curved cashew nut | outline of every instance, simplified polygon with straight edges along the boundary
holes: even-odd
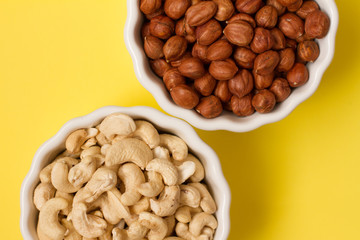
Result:
[[[130,207],[130,212],[133,214],[140,214],[142,212],[151,210],[150,209],[150,201],[148,197],[144,197],[137,202],[137,203]]]
[[[145,182],[145,178],[143,173],[139,167],[135,164],[131,163],[126,163],[119,168],[118,173],[119,178],[121,179],[125,186],[125,192],[122,194],[121,199],[122,203],[127,206],[130,206],[135,204],[140,200],[141,196],[137,189],[139,185]]]
[[[214,234],[215,230],[209,227],[204,227],[201,233],[201,235],[206,235],[210,238],[208,239],[211,240],[214,238]]]
[[[171,235],[172,235],[172,232],[173,234],[175,228],[176,222],[174,215],[170,216],[169,216],[165,218],[166,223],[167,221],[168,230],[166,235],[167,237]]]
[[[67,229],[65,235],[64,240],[82,240],[82,236],[78,233],[77,232],[74,227],[71,221],[69,221],[64,218],[62,219],[61,220],[61,224]]]
[[[75,186],[69,182],[68,177],[69,172],[69,168],[67,164],[61,161],[56,163],[55,164],[51,172],[51,181],[54,187],[59,191],[65,192],[68,193],[73,193],[78,191],[81,187],[82,186]]]
[[[101,147],[107,144],[110,144],[110,142],[102,132],[99,132],[97,136],[95,137],[97,141],[98,145],[102,146]]]
[[[189,186],[195,187],[199,192],[201,196],[200,206],[203,210],[205,212],[210,214],[214,214],[215,213],[217,209],[216,204],[213,198],[206,187],[206,186],[200,183],[190,183]]]
[[[141,225],[139,221],[134,221],[129,227],[127,231],[127,235],[129,239],[138,240],[143,239],[146,235],[148,231],[148,229],[142,225]]]
[[[115,113],[106,117],[101,123],[99,127],[100,132],[104,134],[105,135],[107,139],[111,140],[117,135],[123,136],[127,136],[131,134],[131,133],[135,131],[136,127],[134,120],[129,116],[121,113]]]
[[[97,141],[95,137],[91,137],[93,138],[89,138],[81,147],[81,149],[82,149],[84,150],[96,145],[97,143]]]
[[[44,183],[51,183],[51,173],[54,166],[57,162],[63,162],[67,164],[69,168],[70,168],[75,165],[78,164],[79,160],[76,159],[71,157],[65,157],[61,158],[58,158],[41,170],[41,171],[39,175],[40,181]]]
[[[168,229],[166,221],[162,218],[151,213],[147,212],[140,213],[139,220],[139,221],[141,225],[142,225],[150,230],[147,236],[149,240],[156,240],[165,238]]]
[[[185,142],[180,138],[176,136],[168,134],[160,134],[160,146],[166,147],[171,153],[173,158],[178,161],[182,161],[187,157],[188,153],[188,148]]]
[[[74,196],[72,194],[59,191],[57,191],[55,195],[56,198],[62,198],[68,201],[69,204],[67,208],[61,210],[60,213],[63,215],[68,216],[72,209],[72,205]]]
[[[217,228],[218,224],[216,219],[213,215],[203,212],[202,213],[198,213],[194,215],[189,225],[189,230],[193,235],[198,236],[200,235],[205,226],[209,227],[214,230]]]
[[[142,183],[138,188],[138,192],[142,195],[148,197],[154,197],[158,195],[163,191],[164,187],[163,181],[162,180],[162,176],[158,173],[153,171],[150,171],[146,172],[148,178],[148,182]]]
[[[192,214],[197,213],[203,212],[202,211],[202,209],[198,207],[199,208],[192,208],[188,206],[183,206],[179,208],[178,208],[175,214],[175,218],[180,222],[184,223],[188,223],[190,222],[192,218]]]
[[[165,184],[170,186],[175,185],[177,184],[178,180],[178,173],[177,169],[170,161],[163,159],[153,159],[147,164],[146,169],[148,171],[154,171],[160,173],[162,176]]]
[[[65,199],[61,198],[53,198],[49,200],[48,200],[41,209],[39,215],[38,229],[42,234],[51,239],[58,240],[62,240],[64,237],[66,232],[66,228],[59,223],[58,216],[60,210],[64,209],[68,206],[68,202]]]
[[[39,211],[40,211],[43,205],[49,200],[53,198],[54,198],[56,190],[51,183],[41,183],[35,188],[34,193],[34,195],[33,200],[36,207]]]
[[[78,233],[85,237],[90,238],[96,238],[104,234],[106,230],[108,225],[106,221],[99,217],[91,214],[87,214],[87,208],[85,204],[80,202],[74,205],[73,208],[71,215],[71,219],[73,223],[74,227]]]
[[[101,152],[101,148],[98,146],[93,146],[89,148],[82,151],[80,155],[80,159],[84,160],[84,159],[89,157],[95,160],[97,164],[97,167],[99,167],[105,162],[105,158],[102,154]]]
[[[73,186],[77,187],[81,187],[82,185],[90,180],[97,167],[97,163],[95,159],[90,156],[87,156],[83,158],[81,162],[70,169],[68,176],[68,180]]]
[[[65,146],[67,150],[71,153],[77,153],[81,151],[81,146],[89,139],[95,137],[98,133],[98,129],[94,128],[90,128],[86,129],[80,129],[73,132],[68,136],[65,142]]]
[[[206,235],[195,236],[189,231],[189,227],[188,224],[183,223],[179,222],[176,226],[175,231],[178,236],[186,240],[209,240],[209,237]]]
[[[114,227],[113,225],[109,224],[108,225],[106,229],[104,234],[97,238],[100,240],[113,240],[112,235],[112,231]]]
[[[183,183],[188,179],[194,174],[196,169],[196,165],[194,162],[190,161],[186,161],[181,164],[182,165],[176,166],[178,170],[179,175],[178,182],[179,185]]]
[[[153,155],[151,150],[147,144],[140,140],[133,138],[126,138],[122,140],[113,144],[107,151],[105,159],[105,165],[110,166],[118,164],[122,164],[126,162],[132,162],[139,166],[142,169],[144,169],[149,161],[152,159]]]
[[[150,199],[150,205],[153,212],[157,215],[162,217],[169,216],[175,214],[176,210],[178,207],[180,203],[180,190],[179,186],[165,186],[164,190],[161,194],[158,200],[156,200]]]
[[[159,146],[160,142],[160,137],[158,132],[154,126],[149,122],[141,120],[136,120],[138,121],[135,121],[136,126],[136,130],[133,132],[132,137],[138,138],[148,144],[151,149],[153,149],[158,146]]]
[[[188,185],[180,185],[181,192],[180,193],[180,201],[181,205],[189,206],[190,207],[195,208],[199,207],[201,199],[201,196],[199,191],[195,187]]]
[[[171,158],[170,159],[170,154],[168,149],[160,146],[157,147],[153,149],[152,148],[154,158],[157,158],[170,160]]]
[[[205,171],[203,166],[199,159],[197,159],[194,155],[190,154],[188,154],[188,158],[187,156],[186,161],[191,161],[195,163],[195,170],[194,174],[190,177],[190,181],[193,182],[200,182],[204,179],[205,175]]]

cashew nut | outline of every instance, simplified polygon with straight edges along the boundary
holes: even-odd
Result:
[[[69,203],[67,208],[61,210],[60,213],[63,215],[68,216],[72,209],[73,198],[74,198],[73,194],[63,192],[59,191],[56,191],[55,197],[58,198],[62,198],[68,201],[68,203]]]
[[[201,196],[199,191],[195,187],[188,185],[180,185],[181,192],[180,193],[180,201],[181,205],[189,206],[190,207],[195,208],[199,207],[201,199]]]
[[[46,202],[54,197],[56,190],[51,183],[41,183],[35,188],[34,195],[34,200],[33,200],[35,205],[38,210],[41,210],[42,207]]]
[[[127,231],[127,235],[129,239],[138,240],[143,239],[146,235],[148,231],[148,229],[141,224],[140,223],[139,221],[136,221],[130,225]]]
[[[121,201],[124,205],[129,206],[136,204],[140,199],[141,198],[141,194],[139,193],[137,189],[139,185],[145,182],[145,178],[143,173],[139,167],[135,164],[131,163],[128,163],[121,166],[118,171],[118,175],[120,179],[121,179],[125,186],[125,191],[121,197]]]
[[[203,212],[202,211],[202,209],[198,207],[199,208],[192,208],[188,206],[183,206],[179,208],[178,208],[175,214],[175,218],[180,222],[184,223],[188,223],[190,222],[192,218],[192,214],[197,213]]]
[[[195,170],[194,174],[190,177],[190,181],[193,182],[200,182],[204,179],[205,175],[205,171],[203,166],[201,162],[195,156],[191,154],[188,154],[188,158],[187,156],[186,161],[191,161],[195,163]]]
[[[158,132],[154,126],[150,123],[146,121],[140,120],[136,120],[138,121],[135,121],[136,126],[136,130],[133,132],[132,137],[134,137],[144,141],[147,145],[148,144],[151,149],[153,149],[158,146],[159,146],[160,142],[160,137]]]
[[[134,120],[129,116],[121,113],[115,113],[106,117],[101,123],[99,127],[100,132],[104,134],[105,135],[107,139],[111,140],[116,136],[114,135],[127,136],[130,134],[135,131],[136,127]]]
[[[189,225],[189,230],[193,235],[198,236],[202,233],[201,232],[205,226],[209,227],[214,230],[217,228],[218,224],[216,218],[212,215],[205,212],[201,212],[203,213],[198,213],[194,215]]]
[[[148,180],[148,182],[142,183],[138,188],[138,192],[142,195],[148,197],[154,197],[160,194],[162,191],[164,187],[163,181],[162,180],[162,176],[158,173],[153,171],[150,171],[146,172]]]
[[[71,183],[70,183],[68,179],[69,169],[68,165],[64,162],[58,161],[60,162],[55,163],[51,172],[51,181],[54,187],[59,191],[65,192],[68,193],[73,193],[78,191],[81,187],[82,186],[75,186]]]
[[[89,139],[81,146],[81,150],[82,149],[84,150],[96,145],[97,143],[97,141],[95,137],[93,137]]]
[[[81,153],[82,152],[72,153],[67,150],[64,150],[62,153],[57,156],[56,157],[55,159],[63,158],[68,157],[73,158],[77,159],[75,158],[79,158],[79,157]]]
[[[101,154],[105,156],[106,156],[107,151],[110,149],[111,145],[112,144],[106,144],[102,146],[101,149]]]
[[[168,229],[166,221],[162,218],[151,213],[147,212],[140,213],[139,220],[139,221],[141,225],[142,225],[150,230],[147,236],[149,240],[157,240],[165,238]]]
[[[39,214],[38,231],[39,232],[50,239],[58,240],[62,240],[64,237],[66,232],[66,228],[59,223],[58,215],[60,210],[64,209],[68,206],[68,202],[65,199],[61,198],[53,198],[49,200],[42,206],[42,207]]]
[[[99,132],[97,136],[95,137],[97,141],[98,145],[102,146],[101,147],[105,145],[110,143],[110,142],[102,132]]]
[[[171,235],[172,235],[172,232],[173,234],[175,228],[176,222],[174,215],[172,215],[165,218],[166,223],[167,221],[168,230],[166,235],[167,237]]]
[[[190,183],[189,186],[192,186],[196,188],[199,192],[201,196],[200,206],[203,210],[205,212],[210,214],[214,214],[216,211],[217,207],[215,202],[205,185],[204,185],[200,183]]]
[[[80,129],[73,132],[68,136],[65,142],[65,146],[67,150],[71,153],[77,153],[81,151],[81,146],[89,139],[96,136],[98,133],[98,129],[94,128],[90,128],[86,129]]]
[[[82,185],[90,180],[94,172],[96,171],[97,165],[96,159],[90,156],[87,156],[83,158],[81,162],[70,169],[68,176],[68,180],[73,186],[77,187],[81,187]]]
[[[175,231],[177,235],[186,240],[209,240],[209,237],[206,235],[195,236],[189,231],[189,227],[188,224],[183,223],[179,222],[176,226]]]
[[[137,203],[130,207],[130,212],[133,214],[140,214],[142,212],[151,210],[150,209],[150,201],[148,197],[142,197]]]
[[[150,199],[150,205],[153,212],[157,215],[162,217],[169,216],[175,214],[177,208],[178,208],[180,201],[180,190],[179,186],[165,186],[164,190],[160,195],[159,199],[157,200]]]
[[[181,164],[182,165],[176,166],[178,170],[179,176],[178,180],[178,184],[182,184],[183,183],[188,179],[195,173],[196,167],[195,163],[191,161],[186,161]]]
[[[93,146],[89,148],[82,151],[80,155],[80,159],[91,158],[95,160],[96,162],[97,167],[99,167],[104,163],[105,159],[101,152],[101,148],[98,146]]]
[[[153,149],[152,148],[154,158],[157,158],[170,160],[170,154],[168,149],[160,146],[157,147]]]
[[[176,136],[168,134],[160,134],[160,146],[166,147],[171,153],[173,158],[178,161],[184,161],[188,154],[188,148],[185,142],[180,138]]]
[[[57,162],[63,162],[67,164],[69,168],[70,168],[75,165],[78,164],[79,160],[76,159],[71,157],[64,157],[62,158],[58,158],[41,170],[39,176],[41,182],[46,183],[51,183],[51,173],[54,166]]]
[[[118,164],[122,164],[126,162],[132,162],[139,166],[142,169],[144,169],[149,161],[152,159],[153,155],[151,150],[147,144],[140,140],[133,138],[126,138],[114,144],[108,149],[106,154],[105,163],[106,166],[110,166]]]
[[[113,240],[112,235],[112,231],[114,227],[113,225],[109,224],[108,223],[107,229],[106,227],[105,233],[98,238],[100,240]]]
[[[82,240],[82,236],[78,233],[77,232],[74,227],[71,221],[69,221],[63,218],[62,220],[61,218],[61,224],[67,229],[65,235],[64,240]]]
[[[175,185],[177,184],[178,180],[178,173],[177,169],[170,161],[163,159],[153,159],[147,164],[146,169],[148,171],[154,171],[160,173],[162,176],[165,184],[170,186]]]
[[[215,230],[209,227],[204,227],[201,233],[201,235],[206,235],[210,238],[208,239],[211,240],[213,239]]]
[[[135,222],[138,221],[139,217],[139,215],[135,214],[133,214],[125,218],[124,219],[126,224],[129,226]]]

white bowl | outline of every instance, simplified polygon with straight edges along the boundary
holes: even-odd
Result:
[[[139,9],[139,0],[127,0],[127,12],[128,14],[125,29],[125,42],[129,52],[132,57],[136,75],[141,84],[152,94],[162,109],[174,116],[184,119],[197,128],[205,130],[226,130],[236,132],[245,132],[253,130],[263,125],[281,120],[291,113],[298,105],[307,99],[315,92],[319,85],[323,75],[333,59],[335,47],[335,38],[339,20],[338,11],[334,0],[317,0],[322,10],[328,14],[331,20],[330,30],[327,36],[323,39],[318,40],[321,52],[317,61],[308,65],[310,76],[308,83],[294,90],[289,98],[284,102],[277,105],[273,112],[266,114],[262,114],[256,113],[248,117],[242,118],[230,113],[223,113],[220,117],[213,119],[205,119],[193,110],[186,110],[176,105],[172,100],[169,93],[164,86],[160,78],[153,73],[149,65],[148,60],[143,51],[143,43],[140,32],[143,20],[143,16]]]
[[[188,144],[190,151],[196,155],[203,163],[206,173],[205,179],[213,195],[218,207],[216,215],[219,225],[215,235],[215,240],[222,240],[227,239],[230,227],[230,218],[229,216],[231,196],[229,187],[223,175],[219,159],[214,151],[204,142],[199,137],[191,126],[183,121],[166,115],[150,107],[133,107],[129,108],[109,106],[97,110],[85,116],[76,118],[69,121],[62,127],[56,135],[44,143],[38,150],[35,155],[29,172],[23,182],[21,189],[20,203],[21,207],[21,211],[20,226],[23,238],[26,240],[37,240],[36,227],[38,212],[33,203],[33,192],[39,181],[39,172],[56,157],[61,152],[65,149],[65,140],[68,135],[76,129],[92,127],[98,124],[108,115],[117,112],[125,113],[136,119],[144,119],[151,122],[161,131],[172,133],[180,137]]]

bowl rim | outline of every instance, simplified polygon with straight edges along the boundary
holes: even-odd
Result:
[[[216,233],[216,240],[227,239],[230,231],[230,210],[231,194],[229,186],[224,176],[219,158],[213,149],[203,141],[189,124],[182,120],[167,115],[153,108],[144,106],[127,107],[111,106],[107,106],[96,110],[86,115],[72,119],[66,122],[55,135],[41,145],[36,152],[32,161],[30,169],[22,183],[20,193],[20,207],[21,211],[20,218],[20,228],[22,235],[25,240],[32,240],[37,238],[34,234],[34,229],[29,228],[29,223],[31,216],[31,212],[36,210],[32,201],[33,191],[36,185],[39,181],[38,175],[43,165],[49,161],[49,153],[54,153],[55,149],[64,144],[64,142],[69,133],[77,129],[87,127],[93,126],[104,118],[110,114],[120,112],[134,117],[148,120],[166,131],[181,133],[185,136],[189,148],[196,152],[200,151],[206,153],[206,161],[202,158],[203,163],[207,173],[206,181],[210,182],[211,188],[216,186],[216,189],[220,191],[216,193],[218,199],[221,201],[217,202],[218,208],[216,215],[219,220],[219,226]]]
[[[339,22],[339,15],[335,0],[317,0],[317,2],[324,11],[325,9],[331,20],[331,23],[328,35],[322,40],[328,48],[322,50],[320,54],[324,59],[321,63],[317,63],[317,67],[310,74],[310,78],[308,83],[309,87],[300,91],[294,97],[294,93],[282,104],[278,104],[277,108],[272,112],[267,114],[262,114],[256,113],[249,117],[241,118],[229,113],[225,113],[220,117],[213,119],[206,119],[202,117],[194,111],[189,111],[178,106],[170,99],[169,94],[162,85],[155,82],[158,77],[146,68],[149,68],[146,57],[142,49],[138,45],[138,39],[140,36],[139,25],[141,25],[143,17],[138,6],[139,0],[127,0],[127,18],[124,31],[124,37],[126,46],[131,56],[137,78],[144,88],[148,90],[153,96],[161,108],[168,113],[176,117],[181,118],[188,122],[195,127],[201,129],[210,131],[221,130],[225,130],[235,132],[246,132],[254,130],[264,125],[279,121],[286,117],[299,105],[313,95],[319,86],[323,75],[333,59],[335,50],[335,39]]]

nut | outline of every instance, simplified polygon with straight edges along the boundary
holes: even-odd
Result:
[[[223,102],[229,102],[232,96],[232,95],[229,89],[228,85],[228,81],[218,81],[218,82],[215,89],[214,94],[216,96]]]
[[[144,23],[141,30],[141,34],[143,39],[147,36],[150,36],[151,35],[150,30],[150,22],[145,22],[147,23]]]
[[[281,30],[277,28],[273,28],[271,31],[271,33],[273,40],[273,44],[272,49],[277,50],[281,50],[285,48],[286,46],[286,40],[284,35],[281,31]]]
[[[283,50],[282,49],[279,53],[280,57],[279,65],[278,63],[277,71],[282,72],[288,72],[293,66],[295,62],[295,54],[292,48],[287,48]]]
[[[179,85],[184,84],[186,83],[185,79],[180,73],[177,68],[173,68],[169,70],[164,74],[163,81],[168,91],[169,89],[169,91],[173,88]]]
[[[185,52],[187,48],[187,42],[183,37],[175,35],[167,40],[167,41],[164,45],[163,50],[165,57],[166,60],[169,61],[173,61],[179,59]]]
[[[208,73],[207,72],[204,76],[194,81],[194,86],[197,91],[203,96],[210,96],[213,91],[216,85],[216,80]]]
[[[243,12],[249,14],[253,14],[259,10],[264,4],[262,0],[236,0],[235,6],[236,8],[239,12]]]
[[[164,6],[164,10],[166,14],[166,15],[175,20],[179,19],[180,18],[184,15],[186,11],[190,6],[191,3],[190,0],[165,0]]]
[[[249,94],[240,98],[239,98],[236,96],[232,96],[231,101],[231,108],[234,114],[235,114],[241,117],[249,116],[253,114],[255,110],[253,106],[252,105],[252,96],[253,95]]]
[[[174,32],[175,28],[175,25],[173,21],[169,17],[163,15],[157,16],[151,19],[150,24],[150,34],[161,39],[167,39],[171,37]]]
[[[311,13],[317,10],[319,10],[319,8],[318,4],[314,1],[310,1],[305,1],[302,5],[296,12],[296,13],[300,18],[305,19]]]
[[[172,67],[177,67],[175,68],[179,67],[184,60],[192,57],[192,55],[188,50],[187,53],[186,51],[184,55],[183,53],[183,56],[177,60],[173,61],[170,62],[170,63]]]
[[[252,69],[254,66],[254,61],[257,55],[250,50],[250,49],[243,47],[238,47],[235,51],[233,56],[238,66],[248,69]]]
[[[272,50],[265,52],[257,56],[254,62],[254,71],[256,74],[265,75],[271,74],[274,71],[278,64],[280,60],[280,57],[278,53]]]
[[[222,28],[219,22],[213,19],[210,20],[204,24],[197,27],[196,30],[196,38],[198,43],[202,45],[209,45],[216,41],[221,35],[222,33]]]
[[[286,6],[286,7],[291,5],[297,2],[299,0],[277,0],[278,2],[284,6]]]
[[[250,46],[252,51],[256,53],[262,53],[266,51],[271,49],[273,46],[274,41],[271,33],[269,30],[262,28],[256,28],[255,30],[255,34]]]
[[[255,18],[256,22],[259,27],[268,28],[270,29],[276,26],[278,18],[278,14],[276,9],[272,6],[266,5],[257,12]]]
[[[219,40],[208,47],[206,54],[206,58],[211,61],[222,60],[224,60],[230,57],[233,51],[232,45],[226,40]]]
[[[235,10],[234,6],[231,0],[212,0],[217,4],[218,8],[215,17],[216,20],[220,21],[224,21],[230,18],[233,14]]]
[[[303,3],[303,0],[297,0],[296,2],[288,6],[287,7],[287,8],[289,12],[297,12],[295,11],[299,10]]]
[[[287,13],[283,15],[282,15],[279,20],[279,26],[280,30],[284,33],[284,35],[291,39],[295,39],[303,35],[304,33],[304,24],[303,20],[293,13]]]
[[[212,1],[200,1],[200,2],[196,4],[191,6],[186,12],[185,16],[187,23],[191,26],[198,26],[203,24],[210,20],[216,13],[217,11],[217,5]]]
[[[199,97],[195,91],[190,87],[187,85],[182,84],[171,89],[170,93],[172,98],[176,104],[184,108],[188,109],[192,109],[197,105],[199,101]]]
[[[140,5],[140,10],[145,14],[149,14],[153,13],[161,7],[162,1],[163,0],[141,0]]]
[[[215,79],[220,80],[228,80],[234,77],[235,74],[237,73],[238,69],[234,61],[230,59],[225,59],[227,60],[217,61],[212,61],[209,67],[209,72]]]
[[[289,96],[291,93],[291,89],[287,80],[283,78],[279,78],[275,79],[269,90],[274,94],[277,102],[282,102],[286,100]]]
[[[149,20],[151,20],[153,18],[164,14],[164,9],[161,7],[154,12],[150,14],[146,14],[145,17]]]
[[[255,73],[255,70],[253,74],[254,76],[254,78],[255,88],[260,90],[263,89],[270,87],[273,81],[275,74],[274,72],[271,73],[267,75],[260,75]]]
[[[185,20],[185,18],[183,18],[177,22],[175,27],[175,31],[176,35],[182,36],[183,37],[190,43],[192,43],[196,41],[195,30],[195,28],[190,26],[189,25]]]
[[[228,84],[230,92],[234,95],[240,98],[250,93],[254,87],[254,83],[252,74],[247,70],[243,69],[243,70],[238,71],[234,78],[230,79]]]
[[[207,52],[208,46],[204,45],[201,45],[197,43],[196,42],[193,46],[192,51],[192,56],[196,58],[199,58],[202,62],[206,64],[210,63],[210,62],[207,58],[206,54]]]
[[[320,53],[319,47],[317,43],[314,41],[305,41],[300,43],[299,42],[297,53],[300,59],[307,62],[314,62],[318,57]]]
[[[150,58],[154,60],[162,58],[164,56],[163,49],[164,43],[159,39],[155,37],[151,36],[148,36],[144,38],[144,48],[146,55]]]
[[[241,20],[246,22],[248,23],[254,28],[256,27],[256,23],[253,17],[245,13],[239,13],[237,14],[232,17],[226,22],[227,24]]]
[[[189,58],[184,60],[183,60],[178,69],[183,76],[193,79],[197,79],[200,78],[205,75],[206,72],[203,64],[199,58]]]
[[[318,10],[311,12],[306,18],[305,23],[305,31],[307,35],[311,38],[320,38],[318,39],[324,38],[327,34],[329,30],[330,26],[330,20],[326,13],[322,11]]]
[[[266,2],[266,6],[267,5],[273,6],[277,11],[279,17],[280,16],[285,13],[286,9],[286,7],[281,4],[276,0],[267,0]]]
[[[251,41],[254,35],[254,33],[253,29],[250,24],[244,21],[240,20],[238,21],[232,22],[227,25],[224,30],[224,34],[228,40],[229,41],[234,44],[240,46],[247,46]]]
[[[160,77],[163,77],[166,71],[170,69],[172,67],[163,59],[159,59],[151,61],[150,62],[150,66],[155,73]]]
[[[219,98],[213,95],[210,95],[210,96],[202,98],[199,103],[196,107],[196,111],[204,117],[209,119],[217,117],[222,114],[223,108],[221,102]]]
[[[299,87],[303,85],[308,81],[309,77],[309,73],[307,68],[304,64],[300,63],[296,63],[293,67],[287,74],[287,79],[291,87]]]
[[[256,94],[255,95],[252,100],[252,104],[257,112],[262,113],[267,113],[271,112],[274,108],[276,103],[275,95],[273,93],[266,89],[262,90],[261,90]]]

